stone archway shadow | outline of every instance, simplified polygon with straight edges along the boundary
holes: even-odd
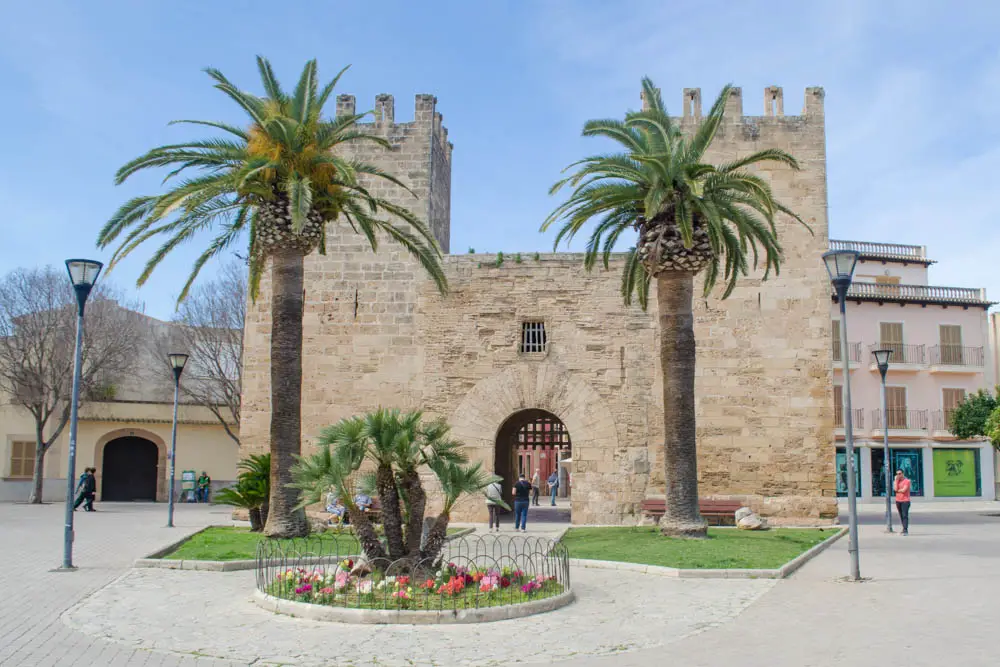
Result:
[[[551,363],[529,363],[516,364],[476,384],[450,416],[452,435],[465,444],[472,461],[482,461],[485,468],[492,471],[494,463],[494,448],[501,428],[510,416],[523,410],[540,409],[553,414],[561,420],[572,438],[573,478],[572,514],[574,523],[609,522],[600,516],[615,504],[613,489],[601,489],[600,479],[603,474],[612,472],[614,457],[619,441],[614,419],[604,400],[588,383],[570,372]],[[476,497],[474,507],[471,501],[460,503],[459,514],[470,520],[485,520],[485,505]],[[612,494],[610,499],[602,498],[608,493]]]
[[[153,432],[139,428],[124,428],[111,431],[102,435],[97,442],[94,451],[94,461],[92,465],[97,468],[97,479],[98,501],[101,501],[104,450],[108,443],[119,438],[130,437],[136,437],[146,439],[157,446],[157,467],[156,502],[167,502],[165,470],[167,461],[167,447],[163,439]]]

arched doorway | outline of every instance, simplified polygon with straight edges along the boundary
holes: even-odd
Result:
[[[504,496],[508,503],[512,503],[512,487],[519,475],[524,474],[529,481],[537,470],[540,476],[541,506],[550,508],[548,479],[553,472],[558,473],[557,510],[549,510],[535,518],[543,520],[570,521],[570,499],[572,491],[570,469],[572,449],[569,431],[556,415],[541,409],[525,409],[517,412],[509,417],[499,429],[494,451],[494,472],[503,478]]]
[[[158,449],[156,444],[145,438],[134,436],[125,436],[110,441],[104,446],[102,466],[102,482],[101,501],[156,501],[158,470]]]

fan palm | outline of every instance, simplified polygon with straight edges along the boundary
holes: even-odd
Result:
[[[284,92],[265,58],[256,59],[265,94],[263,98],[241,90],[216,69],[206,70],[216,86],[245,112],[250,120],[245,128],[215,121],[177,120],[220,130],[225,136],[158,147],[120,167],[115,180],[119,184],[141,170],[168,167],[166,182],[193,168],[198,173],[177,183],[162,194],[137,197],[125,203],[99,232],[98,245],[103,248],[117,242],[110,268],[152,238],[164,239],[148,261],[137,282],[140,287],[170,252],[202,231],[215,235],[196,261],[179,295],[183,301],[206,262],[242,242],[249,251],[249,294],[255,299],[268,261],[271,269],[271,401],[270,448],[274,458],[270,512],[266,534],[287,537],[305,534],[308,528],[303,511],[295,511],[296,495],[289,488],[290,470],[301,449],[302,328],[304,297],[304,257],[316,249],[324,253],[327,224],[343,219],[376,250],[380,235],[399,243],[416,258],[443,292],[446,288],[439,249],[426,224],[406,208],[370,192],[367,185],[382,180],[406,189],[402,182],[375,166],[340,154],[353,143],[372,143],[389,149],[389,142],[357,126],[367,114],[348,114],[331,120],[323,118],[323,110],[344,70],[320,90],[316,60],[306,63],[293,94]]]
[[[247,509],[252,532],[262,531],[267,520],[270,491],[270,454],[259,454],[250,456],[240,461],[238,467],[241,471],[234,486],[226,488],[217,493],[214,500],[215,504],[222,504]]]
[[[621,293],[627,306],[636,296],[642,308],[647,307],[650,282],[655,278],[660,337],[659,347],[663,384],[665,467],[667,511],[660,524],[663,534],[696,537],[705,536],[707,527],[698,509],[696,430],[694,399],[695,347],[692,306],[695,276],[704,271],[704,294],[709,294],[721,277],[726,284],[721,298],[729,297],[739,279],[762,259],[765,280],[771,271],[778,272],[782,255],[774,220],[781,213],[801,223],[800,217],[776,200],[768,183],[749,169],[758,163],[777,162],[796,170],[800,167],[794,157],[779,149],[766,149],[723,164],[709,164],[703,160],[720,126],[731,87],[725,87],[695,132],[685,135],[667,113],[658,88],[646,77],[642,82],[645,103],[643,111],[628,113],[623,120],[591,120],[584,125],[583,135],[611,138],[624,149],[619,152],[588,157],[569,166],[573,173],[551,187],[552,194],[569,185],[573,192],[542,224],[543,231],[558,220],[564,221],[554,243],[570,239],[591,221],[597,222],[586,245],[585,266],[589,271],[600,259],[607,269],[611,253],[623,233],[638,231],[636,246],[625,255]]]
[[[323,431],[319,440],[320,450],[301,459],[294,470],[295,488],[302,490],[300,507],[317,502],[331,487],[343,503],[368,558],[373,561],[423,560],[437,558],[447,529],[451,508],[463,495],[480,491],[497,478],[482,472],[480,464],[468,465],[460,444],[448,438],[449,428],[445,422],[436,420],[424,425],[422,413],[380,409],[365,415],[344,419]],[[435,519],[426,542],[422,544],[426,497],[419,471],[428,467],[437,477],[443,492],[444,509]],[[354,491],[373,482],[380,502],[385,544],[379,542],[368,516],[354,504]]]

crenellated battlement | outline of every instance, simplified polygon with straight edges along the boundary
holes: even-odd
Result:
[[[443,125],[443,115],[436,111],[437,98],[429,94],[419,94],[415,96],[413,121],[397,123],[395,116],[394,95],[384,93],[376,95],[372,112],[374,117],[372,121],[359,124],[387,137],[402,137],[412,133],[417,134],[426,127],[450,164],[453,146],[448,139],[448,130]],[[336,98],[336,115],[340,116],[358,113],[355,96],[343,93]]]
[[[784,118],[794,118],[822,120],[824,115],[824,89],[820,87],[809,87],[805,88],[803,110],[801,116],[786,116],[784,109],[783,88],[774,85],[763,88],[763,115],[744,115],[742,88],[736,87],[731,89],[729,98],[726,102],[725,118],[728,123],[738,123],[746,119],[760,120]],[[678,117],[683,121],[699,121],[703,115],[702,93],[700,88],[684,88],[682,100],[682,115]]]

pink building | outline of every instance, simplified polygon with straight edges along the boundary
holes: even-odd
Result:
[[[928,499],[978,498],[996,500],[996,464],[993,446],[986,440],[957,441],[948,429],[950,409],[978,389],[993,389],[996,375],[987,300],[985,289],[930,286],[927,269],[932,263],[922,246],[831,240],[830,249],[850,249],[861,253],[847,300],[847,332],[858,495],[866,501],[885,496],[882,472],[884,429],[888,428],[892,470],[903,469],[913,482],[913,494]],[[843,376],[840,342],[840,314],[835,295],[831,306],[833,337],[837,495],[846,496],[847,478],[844,443]],[[883,414],[880,391],[881,379],[871,351],[881,348],[893,350],[886,381],[887,410]]]

